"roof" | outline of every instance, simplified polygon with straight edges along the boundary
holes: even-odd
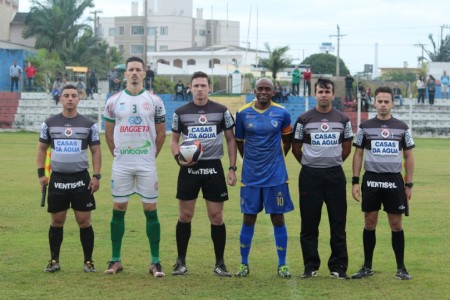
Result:
[[[28,15],[28,13],[18,12],[14,15],[13,21],[12,19],[11,23],[21,23],[21,24],[25,23],[25,20]]]
[[[191,52],[196,51],[200,52],[202,51],[207,52],[225,50],[235,50],[240,51],[261,52],[267,52],[267,51],[248,48],[248,49],[243,47],[231,45],[225,46],[227,45],[216,45],[212,46],[202,46],[189,48],[185,48],[175,49],[164,51],[165,52]]]

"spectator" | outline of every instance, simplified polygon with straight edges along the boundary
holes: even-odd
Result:
[[[435,88],[436,82],[434,76],[430,74],[428,79],[426,85],[428,89],[429,103],[430,105],[434,105],[435,92]]]
[[[111,93],[116,89],[114,89],[116,81],[117,76],[117,72],[116,72],[114,67],[112,67],[110,71],[109,71],[107,76],[109,85],[109,93]]]
[[[398,83],[396,83],[395,82],[394,87],[392,90],[394,97],[394,104],[398,99],[398,101],[401,107],[403,104],[403,99],[401,89],[399,87]]]
[[[94,71],[91,70],[88,74],[88,82],[87,89],[88,97],[90,94],[92,100],[93,98],[94,100],[93,95],[95,93],[97,93],[97,79],[95,74]]]
[[[62,87],[62,83],[60,78],[57,78],[53,85],[52,90],[52,95],[56,105],[58,105],[59,101],[60,93]]]
[[[30,92],[33,91],[34,78],[35,78],[37,71],[35,67],[30,63],[32,62],[28,62],[28,64],[25,70],[27,80],[27,84],[26,91]]]
[[[84,100],[86,98],[86,94],[85,87],[84,83],[83,83],[81,78],[78,78],[78,80],[75,86],[76,86],[80,99],[80,100]]]
[[[10,68],[11,87],[11,92],[13,92],[13,87],[15,86],[17,92],[19,92],[19,84],[18,84],[21,77],[22,72],[22,68],[21,67],[17,65],[16,61],[14,61]]]
[[[185,89],[185,93],[186,99],[187,101],[191,101],[193,98],[191,87],[191,83],[187,83],[187,85]]]
[[[175,94],[175,99],[173,100],[177,101],[178,100],[178,96],[181,96],[181,100],[185,100],[185,94],[184,96],[185,87],[183,83],[182,83],[180,79],[177,84],[176,84],[174,88]]]
[[[308,67],[304,73],[303,71],[304,89],[304,97],[306,94],[306,88],[308,91],[308,97],[312,96],[311,95],[311,83],[312,73]]]
[[[150,66],[147,66],[146,75],[144,80],[145,82],[145,89],[147,89],[148,90],[153,88],[153,81],[154,83],[155,74],[153,70],[152,71]]]
[[[275,92],[273,97],[273,101],[278,103],[282,101],[282,94],[283,88],[279,81],[277,81],[275,85]],[[292,88],[294,88],[293,86]]]
[[[300,77],[301,73],[298,67],[299,66],[295,66],[294,70],[292,70],[292,94],[295,96],[299,95],[299,91]]]
[[[444,70],[440,80],[441,87],[441,91],[442,99],[448,99],[449,91],[449,87],[450,79],[445,70]]]
[[[426,91],[426,85],[425,83],[422,75],[420,75],[417,81],[416,86],[417,84],[418,96],[418,104],[422,103],[423,105],[424,103],[424,102]]]
[[[353,97],[352,95],[354,78],[352,77],[350,73],[345,77],[345,103],[348,104],[352,102],[353,101]]]

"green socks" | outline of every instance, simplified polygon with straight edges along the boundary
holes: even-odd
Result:
[[[159,254],[160,234],[160,225],[157,213],[157,209],[153,211],[144,211],[146,218],[146,231],[150,246],[151,256],[151,264],[160,262]]]
[[[124,218],[126,212],[124,211],[113,210],[113,214],[111,222],[111,230],[112,252],[112,256],[111,261],[120,261],[121,259],[121,250],[122,240],[125,230],[125,222]]]

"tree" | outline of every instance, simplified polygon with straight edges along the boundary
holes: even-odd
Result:
[[[47,0],[44,4],[37,0],[31,0],[32,6],[30,11],[25,20],[26,29],[22,32],[23,38],[36,37],[35,49],[44,48],[50,51],[54,50],[58,51],[69,48],[72,46],[78,35],[90,26],[83,24],[76,23],[82,16],[85,10],[94,6],[93,0]]]
[[[408,72],[405,68],[405,71],[399,70],[388,72],[382,75],[381,79],[385,81],[405,82],[412,82],[416,80],[417,78],[417,74],[413,72],[409,71]]]
[[[63,71],[63,65],[60,59],[58,54],[54,51],[49,52],[48,50],[44,49],[40,49],[37,53],[27,57],[27,61],[31,62],[33,66],[35,66],[38,71],[35,78],[36,86],[41,87],[44,91],[48,91],[51,87],[55,78],[57,73]]]
[[[443,39],[442,39],[439,47],[437,47],[432,34],[429,34],[428,38],[430,39],[433,49],[432,51],[425,49],[424,45],[423,44],[419,44],[426,53],[431,61],[434,62],[450,62],[450,35],[448,35]]]
[[[277,73],[285,68],[290,67],[292,60],[284,57],[289,49],[289,46],[286,46],[278,48],[271,49],[268,43],[266,41],[265,47],[269,53],[269,58],[265,59],[260,59],[259,64],[263,67],[267,68],[272,72],[272,76],[275,81],[277,77]]]
[[[306,58],[302,63],[303,64],[310,65],[312,72],[318,74],[335,74],[336,70],[336,56],[326,53],[320,53],[318,54],[314,54]],[[342,59],[339,59],[340,74],[338,75],[343,76],[348,75],[349,71]]]

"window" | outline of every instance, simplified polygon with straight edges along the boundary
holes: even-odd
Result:
[[[160,47],[160,51],[167,51],[168,50],[168,46],[166,45],[161,45]]]
[[[183,61],[180,59],[175,59],[173,62],[173,66],[180,68],[183,68]]]
[[[158,61],[157,62],[162,64],[169,65],[170,65],[169,62],[163,59],[158,59]]]
[[[144,45],[131,45],[131,54],[143,54],[144,52]]]
[[[209,60],[209,68],[214,68],[214,64],[220,64],[220,60],[218,59],[211,59],[213,60]]]
[[[150,27],[146,28],[148,29],[148,36],[155,36],[156,31],[157,27]]]
[[[116,35],[123,36],[124,34],[124,26],[118,26],[116,31]]]
[[[194,59],[190,59],[187,61],[187,65],[196,65],[196,61]]]
[[[206,30],[199,30],[199,36],[206,36]]]
[[[142,26],[131,26],[131,35],[144,35],[144,27]]]
[[[149,52],[155,52],[155,47],[153,46],[148,46],[147,49]]]
[[[119,44],[118,47],[119,51],[124,52],[125,48],[123,44]]]
[[[160,35],[168,35],[168,26],[163,26],[161,27],[160,28]]]
[[[109,36],[116,36],[117,34],[117,28],[109,28],[108,32],[109,30]]]

